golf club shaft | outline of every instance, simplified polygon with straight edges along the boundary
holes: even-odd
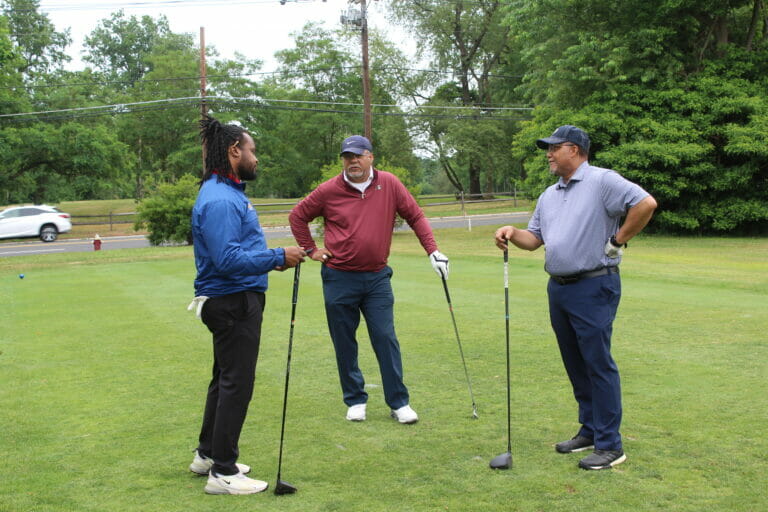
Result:
[[[295,268],[293,288],[291,315],[286,372],[285,379],[282,417],[279,452],[278,469],[277,476],[278,482],[281,478],[281,471],[283,447],[286,417],[287,401],[290,373],[290,369],[292,349],[292,344],[295,320],[296,309],[298,294],[298,290],[301,264],[299,263]]]
[[[441,277],[451,317],[456,338],[467,382],[473,409],[473,416],[477,418],[477,409],[472,389],[471,383],[466,364],[461,343],[453,309],[447,284],[445,277],[441,273]]]
[[[510,332],[509,295],[508,270],[508,250],[505,249],[503,254],[504,258],[504,281],[505,303],[506,344],[506,367],[507,389],[507,408],[508,452],[511,452],[511,416],[510,409],[511,405],[510,392]]]

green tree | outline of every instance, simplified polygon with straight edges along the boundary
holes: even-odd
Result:
[[[507,19],[514,35],[513,45],[520,49],[527,67],[521,91],[537,104],[534,119],[524,127],[514,144],[515,157],[524,162],[529,190],[539,192],[550,182],[542,152],[537,153],[532,142],[562,124],[577,124],[588,130],[594,142],[590,159],[594,164],[610,167],[645,186],[661,203],[651,228],[677,232],[712,233],[748,233],[768,231],[768,158],[762,141],[768,139],[768,120],[766,113],[768,50],[765,27],[756,22],[767,13],[762,0],[625,2],[618,4],[596,0],[581,2],[558,0],[545,4],[538,2],[515,4]]]
[[[493,107],[498,101],[498,89],[492,85],[493,71],[499,69],[504,59],[512,58],[509,48],[509,27],[503,23],[505,3],[497,0],[436,2],[432,0],[416,0],[407,2],[391,2],[390,9],[392,19],[412,28],[421,38],[420,57],[428,51],[434,61],[432,67],[452,73],[455,79],[446,84],[436,75],[430,83],[438,93],[430,98],[429,106]],[[501,164],[495,148],[509,147],[509,131],[485,122],[471,123],[469,128],[463,120],[452,123],[444,119],[425,124],[438,160],[456,188],[460,191],[464,189],[457,165],[466,169],[469,193],[478,194],[492,186]],[[470,140],[482,140],[485,144],[462,144],[468,131],[475,134]],[[490,116],[489,110],[481,116],[472,110],[477,119]],[[482,182],[485,173],[485,188]]]
[[[0,114],[14,113],[27,107],[28,103],[23,85],[23,78],[21,74],[18,70],[22,67],[22,58],[13,43],[9,35],[9,30],[7,20],[4,16],[0,15]]]
[[[110,86],[101,100],[114,104],[131,106],[121,107],[114,125],[121,139],[130,147],[136,163],[130,170],[131,195],[136,198],[143,197],[148,176],[159,182],[171,182],[188,173],[198,174],[201,166],[201,155],[195,127],[200,115],[199,100],[176,101],[175,98],[196,98],[199,94],[199,53],[192,35],[172,33],[165,16],[126,17],[121,10],[102,22],[86,39],[84,60],[94,65],[97,73],[109,81]],[[215,50],[210,48],[208,53],[213,54]],[[162,100],[174,100],[164,104]]]
[[[119,190],[115,190],[116,178],[123,169],[132,165],[131,156],[125,145],[118,140],[115,133],[104,126],[90,127],[71,122],[58,126],[51,123],[41,123],[19,127],[4,127],[0,132],[0,144],[6,157],[0,185],[0,194],[8,198],[8,202],[57,202],[65,200],[96,199],[120,197]]]
[[[295,47],[276,52],[280,64],[277,76],[263,82],[263,93],[266,98],[296,102],[282,106],[258,109],[245,124],[254,127],[258,144],[261,172],[257,185],[259,189],[280,197],[298,197],[304,195],[319,178],[323,167],[338,162],[339,145],[346,136],[362,133],[362,109],[344,104],[354,103],[358,105],[362,103],[362,84],[359,64],[361,57],[351,51],[359,34],[341,31],[333,32],[315,24],[308,24],[295,36]],[[400,166],[407,166],[410,173],[418,173],[419,167],[402,116],[374,116],[373,143],[377,157],[385,157]],[[374,38],[371,55],[372,69],[381,69],[372,73],[372,95],[376,103],[391,104],[395,101],[383,85],[378,85],[377,77],[389,78],[385,69],[398,55],[391,46],[382,40]]]
[[[145,59],[153,68],[126,93],[126,98],[135,103],[149,102],[147,105],[137,105],[134,112],[119,117],[117,124],[121,139],[130,146],[138,162],[133,173],[134,197],[141,198],[144,193],[144,183],[148,176],[153,176],[155,180],[172,182],[188,173],[199,174],[202,163],[201,151],[195,127],[200,115],[199,105],[194,101],[166,104],[152,102],[166,98],[197,96],[197,84],[195,80],[173,80],[177,77],[193,77],[197,75],[197,54],[191,46],[184,50],[162,51],[148,55]]]
[[[7,19],[11,34],[11,38],[14,42],[18,53],[21,57],[18,68],[29,80],[33,81],[60,67],[71,60],[66,51],[67,46],[72,42],[68,31],[58,32],[46,14],[39,12],[40,0],[4,0],[2,6],[2,12]]]
[[[161,14],[157,19],[145,15],[140,18],[133,16],[127,18],[122,10],[113,13],[110,18],[103,20],[85,39],[84,47],[86,52],[82,60],[94,65],[97,70],[114,79],[124,80],[127,87],[135,81],[141,79],[153,69],[151,55],[160,53],[186,50],[193,44],[192,37],[187,34],[176,34],[171,31],[167,18]]]

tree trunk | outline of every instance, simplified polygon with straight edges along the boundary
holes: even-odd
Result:
[[[763,9],[765,12],[763,18],[763,27],[762,42],[765,43],[768,39],[768,10]]]
[[[757,26],[760,18],[760,13],[762,9],[762,0],[755,0],[754,3],[752,15],[748,32],[747,39],[745,47],[748,52],[753,50],[753,44],[755,36],[757,30]]]
[[[472,161],[469,165],[469,191],[470,195],[481,194],[481,187],[480,176],[481,170],[476,162]]]
[[[138,159],[136,170],[135,197],[137,200],[141,200],[143,197],[143,184],[142,180],[143,164],[142,158],[143,148],[143,143],[142,138],[143,137],[139,136],[138,142],[137,161]]]
[[[725,16],[719,16],[715,19],[714,26],[714,32],[716,43],[716,51],[719,57],[724,57],[725,47],[728,43],[729,37],[729,33],[727,19]]]
[[[486,199],[492,199],[494,190],[494,176],[492,170],[488,170],[485,177],[486,177],[485,181],[486,183],[484,197]]]
[[[459,193],[463,192],[463,187],[455,171],[446,157],[439,157],[439,161],[445,172],[449,180],[454,187]]]

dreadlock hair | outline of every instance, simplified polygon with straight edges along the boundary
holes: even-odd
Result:
[[[228,150],[232,145],[243,142],[246,130],[240,126],[233,124],[224,124],[206,114],[200,122],[200,137],[204,152],[204,171],[201,183],[206,181],[215,172],[219,173],[217,179],[218,181],[234,173],[228,158]]]

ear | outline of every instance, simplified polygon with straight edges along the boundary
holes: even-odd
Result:
[[[239,141],[236,141],[235,143],[228,147],[228,153],[232,158],[239,158],[241,150],[239,146]]]

